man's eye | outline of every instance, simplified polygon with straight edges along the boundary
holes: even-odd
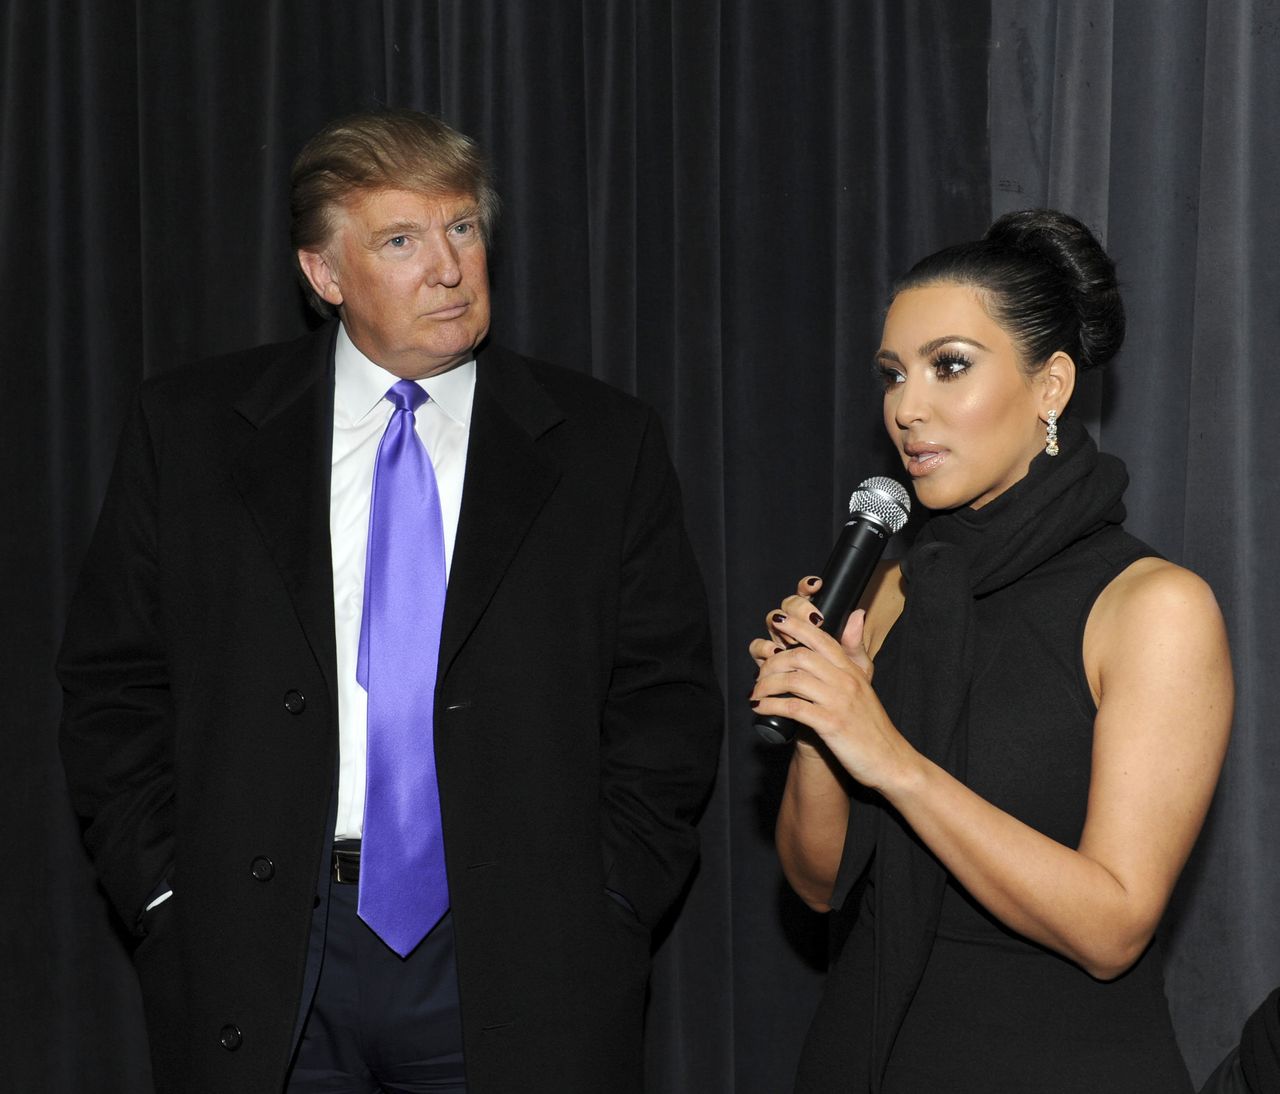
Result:
[[[404,235],[398,235],[390,238],[389,243],[393,248],[401,248],[407,244],[407,237]]]
[[[453,230],[455,234],[464,235],[470,234],[474,229],[474,225],[468,221],[464,221],[454,225]]]

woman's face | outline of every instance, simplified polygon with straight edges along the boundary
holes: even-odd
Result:
[[[904,290],[895,297],[886,316],[877,368],[884,381],[884,421],[922,504],[931,510],[984,505],[1026,475],[1029,463],[1044,446],[1044,418],[1050,409],[1064,409],[1051,398],[1057,385],[1047,370],[1028,378],[1010,336],[987,312],[976,289],[966,285],[945,283]]]

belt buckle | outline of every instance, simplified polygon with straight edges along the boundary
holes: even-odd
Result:
[[[358,884],[360,851],[352,851],[340,850],[335,848],[333,852],[332,875],[335,882],[342,884]]]

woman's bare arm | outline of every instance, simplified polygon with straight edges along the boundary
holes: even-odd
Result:
[[[789,883],[806,904],[818,911],[829,911],[829,902],[843,852],[849,817],[849,777],[819,737],[810,728],[802,726],[797,736],[775,829],[775,839],[781,865]],[[849,657],[862,663],[867,674],[872,670],[868,649],[875,652],[900,612],[903,602],[898,564],[884,562],[877,570],[863,599],[864,608],[853,614],[841,640]],[[775,636],[752,644],[752,652],[761,664],[778,646]],[[821,585],[801,581],[797,597],[805,599]]]
[[[890,722],[863,671],[843,649],[787,604],[786,620],[772,624],[780,637],[807,645],[767,659],[755,690],[760,712],[794,717],[812,727],[842,767],[860,782],[879,791],[902,815],[962,886],[1006,926],[1065,955],[1099,978],[1113,978],[1128,968],[1147,946],[1205,817],[1224,755],[1231,721],[1233,690],[1225,631],[1213,594],[1195,574],[1153,558],[1136,563],[1111,583],[1095,604],[1085,633],[1085,663],[1098,702],[1088,812],[1079,848],[1065,847],[990,804],[913,749]]]

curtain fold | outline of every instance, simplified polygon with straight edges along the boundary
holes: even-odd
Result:
[[[1268,182],[1280,162],[1280,139],[1274,123],[1280,104],[1280,12],[1274,3],[1250,0],[1031,2],[994,1],[992,81],[992,204],[998,211],[1042,202],[1068,210],[1102,233],[1117,264],[1130,320],[1125,347],[1084,408],[1103,448],[1124,458],[1131,472],[1128,527],[1162,552],[1205,577],[1216,593],[1229,626],[1238,687],[1233,741],[1213,810],[1166,916],[1168,993],[1179,1039],[1195,1079],[1202,1080],[1239,1036],[1240,1024],[1280,978],[1280,925],[1273,912],[1280,895],[1280,793],[1277,788],[1280,748],[1270,730],[1280,713],[1268,652],[1280,647],[1273,592],[1265,574],[1275,555],[1269,545],[1279,493],[1263,454],[1278,420],[1265,350],[1280,336],[1280,275],[1271,253],[1280,237],[1280,216]]]
[[[1274,912],[1280,899],[1280,745],[1273,728],[1280,723],[1280,697],[1271,660],[1280,640],[1272,571],[1275,565],[1275,520],[1280,492],[1265,455],[1280,424],[1280,409],[1272,393],[1276,369],[1268,359],[1270,347],[1280,343],[1280,270],[1275,259],[1280,217],[1271,180],[1280,168],[1280,80],[1280,10],[1275,3],[1227,3],[1210,0],[1205,9],[1196,238],[1187,415],[1154,426],[1180,433],[1186,452],[1181,518],[1184,559],[1216,589],[1230,629],[1238,690],[1235,734],[1209,831],[1201,842],[1192,885],[1183,890],[1168,982],[1184,1050],[1203,1072],[1238,1038],[1240,1024],[1280,980],[1280,922]]]
[[[81,849],[54,742],[59,697],[51,669],[65,607],[100,499],[123,408],[138,379],[137,362],[143,336],[137,293],[139,263],[135,24],[130,7],[118,5],[72,12],[32,2],[0,8],[0,282],[4,299],[0,314],[0,437],[4,438],[0,603],[0,722],[6,743],[5,812],[0,816],[11,857],[0,892],[0,1036],[7,1081],[16,1089],[70,1091],[92,1087],[99,1060],[106,1060],[111,1090],[145,1090],[150,1083],[136,982]]]

